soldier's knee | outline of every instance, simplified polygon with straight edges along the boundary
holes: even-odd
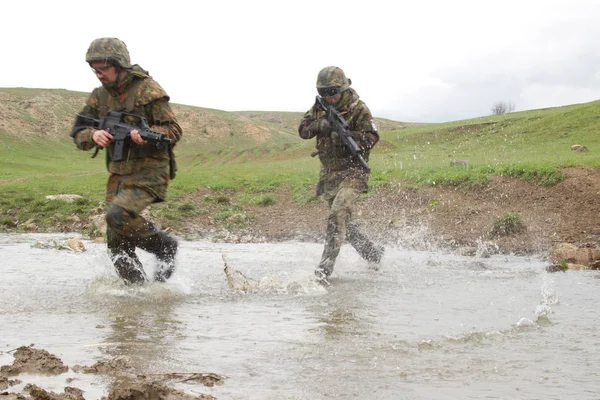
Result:
[[[112,204],[107,207],[106,214],[106,221],[108,226],[112,228],[120,229],[126,224],[129,217],[128,211],[121,207],[117,205]]]

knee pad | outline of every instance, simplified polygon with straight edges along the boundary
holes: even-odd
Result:
[[[129,212],[120,206],[112,204],[107,207],[106,214],[106,221],[108,226],[114,228],[118,229],[122,229],[125,224],[129,218]]]

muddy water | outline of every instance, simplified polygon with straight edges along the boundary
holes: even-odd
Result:
[[[312,274],[322,249],[320,244],[295,243],[273,244],[218,244],[207,242],[182,242],[176,275],[166,284],[153,284],[140,288],[125,287],[116,279],[102,245],[84,241],[87,251],[82,253],[32,246],[38,243],[52,243],[72,236],[28,235],[4,235],[0,237],[0,365],[12,364],[12,349],[32,343],[61,358],[67,366],[86,365],[120,356],[129,359],[136,373],[212,372],[228,376],[223,385],[210,388],[192,383],[177,383],[178,388],[191,394],[206,393],[221,399],[600,399],[600,339],[596,309],[600,299],[600,274],[594,271],[544,272],[545,263],[538,258],[509,257],[471,258],[442,253],[409,251],[388,247],[381,271],[374,272],[349,248],[344,247],[329,288],[313,283]],[[18,375],[24,383],[31,382],[60,393],[67,384],[83,389],[86,400],[105,396],[110,377],[70,372],[56,376]],[[230,289],[223,271],[224,262],[247,277],[247,292]],[[149,272],[153,269],[151,256],[140,252]]]

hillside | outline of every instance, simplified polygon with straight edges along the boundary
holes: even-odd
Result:
[[[171,103],[184,132],[181,147],[195,147],[212,153],[234,148],[240,150],[245,148],[296,145],[304,142],[298,137],[297,128],[303,114],[299,112],[277,112],[249,111],[231,112]],[[52,140],[65,140],[72,126],[75,116],[84,105],[88,93],[76,92],[57,89],[0,88],[0,136],[6,135],[26,141],[42,138]],[[378,124],[389,129],[401,129],[404,125],[398,122],[378,118]]]
[[[596,247],[600,241],[600,134],[600,101],[581,104],[484,117],[438,124],[412,124],[378,119],[382,139],[371,154],[371,193],[361,200],[356,215],[380,242],[417,248],[446,247],[484,247],[502,251],[524,253],[543,252],[557,242],[587,243]],[[182,237],[210,237],[216,240],[241,241],[267,241],[297,238],[321,241],[327,211],[313,195],[318,173],[318,160],[309,156],[315,142],[299,140],[296,129],[303,113],[255,111],[231,112],[173,104],[185,134],[177,150],[179,165],[178,177],[171,185],[168,202],[152,207],[150,216]],[[4,194],[0,202],[0,231],[79,231],[98,235],[91,221],[100,218],[106,173],[102,160],[90,160],[89,153],[77,151],[66,134],[88,94],[62,90],[0,89],[0,186]],[[499,217],[518,215],[523,228],[505,236],[493,231]],[[44,199],[48,194],[79,193],[85,198],[73,204],[61,204]]]

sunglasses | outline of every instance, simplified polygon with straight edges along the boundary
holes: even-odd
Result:
[[[341,93],[341,88],[337,87],[327,87],[323,88],[317,88],[317,90],[320,96],[325,97],[332,97],[336,95]]]
[[[104,75],[109,69],[113,67],[113,65],[107,65],[107,66],[95,68],[91,67],[92,71],[97,75]]]

